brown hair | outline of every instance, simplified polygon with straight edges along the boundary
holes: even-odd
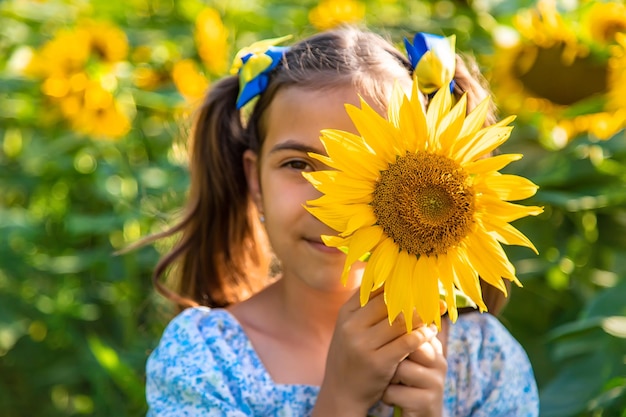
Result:
[[[385,106],[394,79],[410,79],[412,69],[406,57],[379,35],[349,27],[321,33],[308,38],[292,46],[285,55],[280,65],[272,71],[268,87],[255,104],[251,113],[245,122],[235,104],[239,89],[237,77],[227,77],[215,83],[196,115],[190,146],[190,170],[191,182],[188,200],[181,220],[171,228],[155,236],[149,240],[180,234],[180,239],[173,249],[160,260],[152,276],[156,289],[181,307],[196,305],[223,307],[244,299],[267,284],[270,253],[268,242],[258,218],[257,210],[249,195],[243,167],[243,153],[248,149],[258,153],[263,143],[260,126],[263,115],[278,90],[291,86],[320,90],[350,84],[359,91],[377,101],[376,105]],[[468,111],[474,108],[488,93],[471,67],[467,67],[462,59],[458,58],[454,93],[459,97],[464,93],[468,93]],[[496,313],[504,296],[492,286],[495,291],[485,290],[484,297],[489,310]],[[160,282],[159,277],[166,272],[174,279],[172,290]]]

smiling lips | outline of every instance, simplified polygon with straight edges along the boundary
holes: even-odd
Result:
[[[342,254],[342,252],[338,249],[333,247],[329,247],[324,244],[320,239],[313,239],[305,238],[304,240],[308,243],[315,249],[322,252],[330,254]]]

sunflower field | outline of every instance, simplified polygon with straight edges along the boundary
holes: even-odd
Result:
[[[539,257],[526,248],[505,247],[524,288],[515,288],[501,319],[530,355],[540,390],[542,417],[626,417],[626,25],[626,6],[623,1],[437,0],[1,0],[0,5],[0,415],[4,417],[142,416],[147,408],[144,396],[144,364],[174,309],[153,291],[150,275],[167,242],[128,252],[118,252],[142,237],[162,230],[171,222],[187,193],[186,144],[190,113],[211,83],[227,73],[236,51],[256,40],[292,34],[295,39],[345,23],[365,25],[398,43],[418,31],[457,36],[457,49],[475,58],[490,83],[501,115],[517,114],[514,132],[502,151],[525,154],[523,159],[506,170],[529,178],[541,187],[528,204],[544,206],[544,214],[514,223],[538,247]]]

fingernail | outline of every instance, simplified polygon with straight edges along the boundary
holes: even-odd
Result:
[[[432,326],[426,326],[422,328],[422,331],[424,335],[428,340],[436,335],[436,326],[434,330],[433,330]]]
[[[429,324],[429,328],[433,333],[433,335],[436,335],[438,332],[438,328],[435,324],[431,324],[430,326]]]

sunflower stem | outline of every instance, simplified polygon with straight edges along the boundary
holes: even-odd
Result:
[[[400,407],[396,406],[394,406],[394,408],[393,417],[402,417],[402,409]]]

